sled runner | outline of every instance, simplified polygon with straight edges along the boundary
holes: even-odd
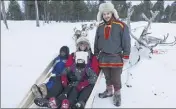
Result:
[[[30,89],[20,103],[17,108],[28,108],[32,105],[34,100],[34,96],[31,90],[31,87]],[[53,65],[54,58],[48,65],[46,68],[36,81],[35,84],[39,84],[45,82],[47,79],[48,78],[51,76],[51,72],[50,71]]]

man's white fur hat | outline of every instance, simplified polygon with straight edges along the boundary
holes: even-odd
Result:
[[[114,16],[117,20],[119,17],[117,10],[115,9],[113,4],[111,2],[108,2],[100,4],[99,9],[99,11],[97,15],[97,20],[99,23],[102,19],[102,16],[103,12],[107,12],[111,11],[114,15]]]

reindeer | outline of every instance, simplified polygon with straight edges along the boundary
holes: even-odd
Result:
[[[143,18],[147,21],[148,21],[147,27],[146,25],[145,27],[141,34],[139,38],[138,38],[132,33],[131,28],[130,22],[130,18],[134,10],[131,5],[128,10],[127,26],[128,24],[130,34],[132,38],[136,40],[136,42],[135,47],[139,50],[143,49],[141,48],[146,48],[150,50],[149,54],[150,53],[153,53],[153,48],[159,45],[163,45],[172,46],[176,44],[176,37],[174,37],[174,41],[172,42],[167,43],[166,41],[169,36],[168,32],[166,37],[165,34],[163,39],[162,39],[151,36],[147,36],[152,33],[148,33],[149,27],[151,27],[151,24],[154,19],[155,19],[159,12],[160,11],[154,11],[156,12],[150,11],[152,15],[153,16],[149,19],[146,17],[144,13],[142,13]],[[149,58],[151,58],[150,55]]]
[[[88,31],[94,29],[94,27],[97,25],[95,23],[91,23],[89,26],[87,24],[83,24],[81,25],[82,29],[80,30],[78,30],[75,26],[74,30],[74,34],[73,38],[75,41],[75,43],[77,39],[81,37],[88,37]]]
[[[128,9],[127,24],[129,28],[129,31],[131,36],[136,42],[135,41],[135,46],[131,48],[133,49],[136,48],[138,52],[138,53],[142,51],[143,50],[145,51],[145,55],[147,55],[148,58],[151,59],[151,54],[155,53],[154,52],[154,50],[153,50],[156,46],[161,45],[170,46],[174,46],[176,43],[176,37],[174,37],[174,41],[170,42],[166,42],[166,41],[169,36],[168,32],[166,36],[165,37],[165,34],[163,39],[162,39],[151,36],[147,36],[152,33],[148,33],[148,30],[151,25],[152,22],[156,17],[159,12],[157,11],[154,12],[152,11],[151,10],[152,18],[148,19],[145,15],[146,14],[142,14],[143,18],[148,21],[147,27],[146,25],[145,27],[141,34],[139,38],[136,37],[132,32],[130,22],[130,18],[134,10],[131,5]],[[126,83],[125,83],[127,87],[131,87],[130,83],[130,79],[129,79],[131,75],[128,69],[137,64],[140,60],[142,55],[144,55],[144,54],[138,54],[138,58],[136,62],[133,62],[131,56],[130,57],[129,66],[131,66],[123,70],[127,70],[127,78]],[[131,64],[134,63],[133,65]],[[131,54],[133,54],[132,52]]]
[[[168,32],[166,37],[165,34],[163,39],[162,39],[151,36],[147,36],[152,33],[148,33],[148,30],[151,25],[152,22],[156,17],[159,12],[158,11],[154,12],[151,11],[152,15],[152,18],[148,19],[143,13],[142,15],[144,18],[145,19],[149,22],[148,23],[147,25],[142,32],[142,33],[138,39],[130,30],[130,34],[132,37],[133,38],[136,40],[136,46],[139,50],[143,48],[144,47],[149,49],[151,51],[149,52],[153,54],[153,48],[159,45],[161,45],[174,46],[176,43],[176,37],[174,37],[174,41],[168,43],[166,42],[168,37],[169,37],[169,36]],[[150,55],[149,58],[151,58]]]

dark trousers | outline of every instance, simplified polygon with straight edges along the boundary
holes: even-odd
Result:
[[[62,102],[62,100],[67,99],[69,100],[70,104],[70,106],[72,106],[77,102],[81,101],[86,102],[92,91],[94,86],[92,85],[90,85],[84,88],[82,91],[78,92],[75,86],[68,85],[68,86],[64,88],[62,85],[61,80],[59,76],[54,77],[50,78],[53,82],[54,80],[54,83],[52,87],[52,89],[51,87],[48,91],[47,89],[47,94],[46,98],[55,97],[56,97],[58,107],[59,106],[60,106]],[[64,95],[67,94],[67,96]]]
[[[80,92],[77,91],[76,87],[70,87],[70,90],[66,92],[68,92],[68,94],[67,98],[64,96],[65,97],[61,96],[60,95],[57,99],[57,102],[58,106],[61,106],[62,100],[64,99],[68,99],[69,103],[70,103],[70,107],[75,106],[73,105],[80,101],[82,101],[86,103],[86,102],[90,95],[93,89],[93,87],[94,86],[90,85],[86,87]]]
[[[88,99],[94,87],[94,85],[90,85],[86,87],[79,93],[79,95],[77,100],[78,102],[81,101],[86,102]]]
[[[57,77],[51,77],[50,80],[54,82],[51,88],[49,89],[47,89],[47,94],[46,98],[56,97],[60,95],[64,89],[64,87],[62,85],[61,81],[60,76],[55,76]]]
[[[115,90],[117,90],[121,89],[121,80],[122,68],[118,67],[120,68],[111,68],[107,67],[109,68],[102,68],[102,70],[105,76],[106,81],[106,85],[109,86],[109,85],[113,85]]]
[[[69,94],[69,93],[72,89],[73,87],[69,85],[67,87],[63,87],[62,82],[61,84],[61,80],[59,76],[55,76],[57,77],[51,77],[50,80],[52,80],[54,83],[50,89],[47,89],[47,94],[46,98],[56,97],[57,98],[62,94]]]
[[[64,99],[68,99],[70,103],[70,105],[75,102],[77,96],[77,91],[75,90],[75,87],[71,86],[70,85],[64,88],[64,89],[60,95],[56,97],[56,102],[57,102],[58,107],[60,107],[62,102]],[[73,99],[73,100],[71,99],[70,101],[70,96],[71,96],[71,94],[73,94],[74,93],[74,95],[72,95],[73,97],[72,98],[75,98],[75,99]],[[71,100],[72,100],[72,101]]]

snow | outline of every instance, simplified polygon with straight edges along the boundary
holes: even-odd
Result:
[[[80,27],[82,23],[59,23],[53,22],[49,24],[44,24],[40,21],[41,27],[35,27],[35,21],[8,21],[9,26],[9,30],[6,29],[2,21],[1,20],[2,25],[1,32],[2,30],[1,39],[1,96],[1,108],[13,108],[18,106],[20,102],[28,91],[31,85],[32,85],[52,59],[58,54],[61,46],[66,45],[70,48],[70,52],[75,51],[75,44],[72,38],[73,34],[73,27]],[[122,107],[126,108],[131,107],[144,107],[148,108],[153,107],[176,107],[175,101],[176,95],[176,88],[174,83],[176,83],[176,69],[174,65],[174,57],[176,54],[176,46],[171,47],[162,46],[154,49],[162,49],[167,53],[163,54],[156,54],[152,55],[152,60],[145,57],[142,57],[141,61],[134,67],[130,69],[123,72],[122,77]],[[162,23],[152,23],[150,32],[157,37],[161,37],[167,33],[170,33],[169,41],[173,40],[173,36],[176,36],[176,31],[173,30],[176,28],[176,24]],[[112,98],[102,99],[98,98],[96,95],[93,107],[98,108],[115,108],[112,103]],[[89,34],[89,38],[92,49],[96,29],[92,29]],[[133,74],[130,77],[130,84],[133,86],[130,88],[126,87],[125,83],[127,74],[127,72]],[[102,77],[97,93],[104,91],[105,87],[105,81]],[[145,26],[147,22],[133,22],[132,25],[132,29],[138,27]],[[138,55],[135,49],[133,47],[133,54],[129,57],[136,61]],[[140,35],[142,28],[132,32],[136,35]],[[132,40],[132,44],[134,44],[134,40]],[[86,22],[89,24],[90,22]]]

